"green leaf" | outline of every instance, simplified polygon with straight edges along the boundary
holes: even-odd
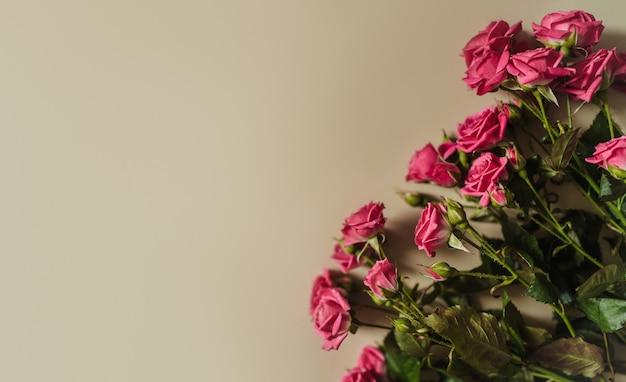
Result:
[[[508,188],[513,192],[515,201],[526,215],[528,215],[532,202],[532,192],[528,186],[523,179],[519,176],[515,175],[511,179],[508,184]]]
[[[506,341],[506,335],[495,316],[487,313],[480,313],[468,306],[461,306],[457,305],[446,309],[442,314],[436,312],[423,319],[424,324],[430,327],[438,334],[452,342],[458,355],[463,361],[476,370],[487,375],[497,373],[511,361],[511,356],[508,351]]]
[[[439,374],[440,379],[439,382],[463,382],[463,380],[462,379],[458,377],[448,373],[446,370],[436,368],[432,368]]]
[[[522,334],[524,330],[524,321],[522,315],[515,305],[511,302],[507,293],[503,290],[502,295],[502,302],[503,306],[502,311],[503,312],[502,323],[509,333],[515,344],[519,353],[524,355],[525,351],[524,342],[522,338]]]
[[[449,237],[448,244],[449,247],[467,252],[469,252],[469,250],[464,246],[462,241],[453,233],[451,233]]]
[[[600,329],[605,332],[613,332],[621,329],[626,321],[626,301],[612,298],[592,298],[588,299],[582,299],[578,300],[578,307],[587,317],[590,320],[597,324]]]
[[[412,356],[419,357],[425,357],[428,353],[428,349],[430,342],[427,338],[423,337],[419,338],[416,337],[415,333],[407,332],[401,332],[397,330],[394,330],[394,337],[399,348],[404,352]]]
[[[547,303],[554,303],[558,301],[559,292],[555,286],[548,280],[547,276],[541,273],[537,273],[534,280],[530,286],[527,291],[527,295],[531,297],[540,302]]]
[[[515,248],[529,265],[532,269],[534,262],[543,262],[543,254],[535,237],[515,222],[504,216],[500,221],[505,242],[511,247]],[[523,256],[523,254],[529,255],[531,257]]]
[[[385,357],[388,373],[396,380],[403,382],[419,382],[420,378],[423,361],[423,359],[409,355],[401,350],[396,343],[393,334],[389,333],[384,342],[383,350]]]
[[[582,284],[575,289],[580,298],[585,299],[599,296],[615,283],[620,282],[624,280],[624,275],[623,273],[616,264],[609,264],[594,273]]]
[[[623,180],[614,178],[613,176],[609,176],[604,172],[603,172],[600,179],[600,190],[599,194],[600,200],[605,201],[611,201],[616,200],[620,198],[626,194],[626,184]]]
[[[544,344],[552,339],[551,334],[545,328],[539,327],[525,326],[525,339],[530,349],[534,349],[538,348]]]
[[[594,119],[591,126],[580,136],[579,142],[583,144],[582,156],[587,157],[592,155],[596,145],[602,142],[605,142],[611,139],[610,133],[608,125],[608,120],[603,112],[599,112]]]
[[[559,106],[558,101],[553,91],[549,86],[541,85],[536,87],[537,91],[547,100],[553,103],[557,106]]]
[[[567,167],[578,144],[578,133],[579,129],[575,129],[567,132],[557,138],[552,147],[551,154],[544,159],[545,163],[549,168],[558,172],[562,171]]]
[[[586,342],[579,337],[558,339],[553,342],[543,346],[535,351],[534,356],[542,366],[553,369],[559,370],[568,375],[582,375],[589,378],[592,378],[600,374],[604,369],[604,362],[602,349],[592,344]]]

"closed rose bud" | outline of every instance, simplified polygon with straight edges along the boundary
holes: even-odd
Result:
[[[525,168],[526,161],[524,157],[520,154],[518,149],[514,146],[506,148],[506,156],[512,169],[517,172]]]
[[[409,332],[409,331],[413,329],[413,326],[410,321],[406,318],[400,317],[401,318],[393,319],[392,321],[392,325],[399,331],[403,333]]]
[[[448,278],[456,276],[459,272],[454,268],[450,267],[450,265],[444,262],[438,262],[425,269],[425,271],[429,277],[436,281],[442,281]]]
[[[444,202],[445,208],[447,212],[447,219],[451,226],[453,227],[458,225],[462,225],[467,222],[466,214],[462,206],[457,202],[453,200],[446,198]]]

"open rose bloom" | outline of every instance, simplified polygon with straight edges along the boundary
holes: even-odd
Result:
[[[383,214],[384,204],[378,203],[370,202],[355,212],[345,219],[343,227],[341,231],[343,235],[343,245],[348,246],[365,242],[383,231],[386,219]]]
[[[588,49],[597,44],[604,28],[601,21],[596,21],[595,17],[587,12],[577,10],[575,11],[562,11],[549,14],[543,17],[539,24],[532,23],[533,32],[537,40],[548,46],[560,47],[563,46],[568,47],[577,46],[584,49]]]
[[[609,141],[601,143],[596,146],[592,157],[585,159],[589,163],[595,164],[607,170],[619,178],[625,178],[624,173],[626,173],[626,136],[615,138]]]
[[[612,112],[613,90],[626,91],[626,54],[615,49],[597,48],[604,26],[589,13],[578,10],[552,12],[532,26],[534,41],[523,41],[522,22],[491,21],[466,43],[460,54],[466,66],[464,83],[479,96],[489,93],[493,103],[457,120],[455,127],[441,117],[442,141],[426,143],[408,151],[408,170],[403,174],[407,189],[396,190],[410,211],[398,211],[396,203],[390,203],[386,217],[383,202],[368,202],[345,219],[330,259],[341,272],[325,271],[314,280],[309,308],[314,329],[326,350],[336,350],[349,335],[361,332],[361,327],[383,331],[374,346],[364,346],[355,366],[343,372],[340,382],[411,382],[421,380],[583,381],[618,380],[616,372],[626,363],[626,353],[613,350],[618,342],[626,343],[626,270],[626,134],[622,100],[617,98],[621,113]],[[544,306],[549,316],[543,323],[535,318],[536,310],[516,305],[522,296]],[[501,300],[495,304],[484,304],[482,297]],[[596,113],[588,122],[580,114]],[[435,188],[440,191],[421,192],[420,188]],[[377,181],[369,176],[362,183]]]

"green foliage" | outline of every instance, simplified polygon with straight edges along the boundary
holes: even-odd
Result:
[[[578,148],[579,153],[584,157],[588,157],[592,155],[596,145],[602,142],[605,142],[611,139],[607,117],[604,112],[599,112],[594,119],[591,126],[582,134],[579,140],[580,144]]]
[[[475,369],[487,375],[497,373],[509,363],[512,358],[506,343],[506,334],[494,315],[479,312],[468,306],[454,306],[448,308],[442,313],[434,313],[423,319],[423,323],[434,330],[438,334],[452,342],[456,351],[462,360]]]
[[[554,303],[558,301],[559,292],[557,288],[550,282],[546,275],[540,273],[535,274],[535,279],[530,286],[527,291],[527,295],[542,303]]]
[[[579,337],[558,339],[553,342],[543,346],[534,352],[534,357],[545,367],[561,371],[568,375],[581,375],[590,378],[594,377],[601,373],[604,369],[604,362],[602,350],[596,346],[586,342]]]
[[[535,262],[543,262],[543,254],[539,246],[537,239],[518,224],[505,216],[500,219],[500,221],[505,242],[510,246],[516,249],[526,262],[532,267]]]
[[[424,360],[421,358],[410,355],[402,351],[396,342],[393,333],[389,333],[384,342],[383,350],[385,355],[385,359],[388,371],[389,374],[399,382],[419,382]]]
[[[624,281],[624,272],[615,264],[609,264],[594,273],[576,289],[578,296],[583,299],[586,299],[599,296],[616,283]]]
[[[564,175],[564,171],[569,164],[576,148],[578,143],[578,129],[574,129],[563,134],[556,140],[552,146],[551,154],[545,157],[541,168],[546,171],[546,175],[550,178],[560,175]]]
[[[600,188],[599,197],[601,201],[612,201],[617,200],[623,197],[626,193],[626,184],[623,180],[614,178],[613,176],[607,175],[607,173],[603,172],[600,178]]]
[[[428,353],[428,349],[430,342],[428,338],[423,336],[417,336],[413,331],[403,332],[396,329],[393,333],[394,333],[394,337],[399,348],[405,353],[412,356],[419,357],[425,357]]]
[[[587,318],[597,324],[600,329],[605,332],[611,332],[621,330],[626,320],[626,300],[610,298],[591,298],[587,299],[580,299],[577,304],[581,311],[583,311]]]

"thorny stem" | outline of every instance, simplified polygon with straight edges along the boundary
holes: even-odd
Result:
[[[394,328],[386,326],[372,323],[368,323],[358,320],[355,318],[353,318],[352,321],[355,324],[359,326],[363,326],[376,328],[388,330],[392,330]]]
[[[576,334],[574,329],[565,312],[563,304],[559,301],[559,307],[557,307],[553,304],[550,304],[551,309],[558,315],[566,326],[571,337],[576,337]]]
[[[540,377],[551,381],[562,382],[574,382],[574,380],[568,378],[551,371],[538,365],[534,364],[527,364],[517,355],[512,354],[512,357],[514,362],[527,367],[531,372],[532,376]]]
[[[567,244],[572,246],[575,250],[588,260],[599,268],[603,268],[603,265],[588,253],[577,243],[568,236],[563,230],[562,226],[556,219],[542,198],[538,193],[526,173],[522,171],[519,173],[521,177],[532,191],[536,204],[541,208],[537,212],[553,226],[561,240]]]
[[[602,333],[604,342],[604,345],[606,353],[607,365],[608,365],[611,377],[611,380],[615,380],[615,371],[612,363],[609,349],[609,345],[607,335],[607,333],[603,331]]]
[[[603,102],[603,106],[602,109],[605,114],[607,118],[609,130],[611,138],[611,139],[615,138],[615,134],[613,122],[609,105],[607,102]]]
[[[488,256],[509,271],[510,274],[521,284],[528,289],[530,284],[520,277],[514,269],[509,266],[506,262],[499,259],[495,250],[483,237],[468,224],[466,230],[476,239],[481,242],[480,246],[470,240],[464,236],[463,239],[467,241],[471,245],[476,248],[485,252]],[[572,337],[577,336],[570,321],[565,313],[563,305],[560,302],[558,307],[554,304],[549,304],[551,308],[563,321]]]

